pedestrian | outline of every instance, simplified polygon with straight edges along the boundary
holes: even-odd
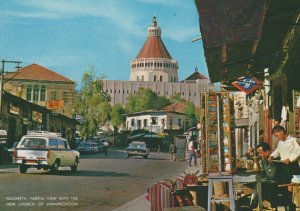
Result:
[[[104,151],[105,157],[107,157],[107,153],[109,144],[106,139],[103,143],[104,147]]]
[[[293,175],[299,175],[300,173],[300,167],[298,162],[300,159],[300,146],[298,142],[297,138],[293,137],[288,134],[287,133],[284,127],[280,125],[277,125],[272,129],[272,133],[279,141],[278,145],[274,152],[272,152],[269,158],[269,161],[272,162],[274,158],[276,158],[280,157],[281,162],[278,164],[280,164],[278,175],[278,183],[281,184],[290,184],[293,177]],[[292,193],[287,189],[283,189],[283,194],[284,198],[283,201],[290,202],[292,201]]]
[[[197,161],[196,150],[194,146],[194,143],[191,138],[188,138],[189,141],[188,146],[189,163],[189,167],[193,166],[191,165],[193,158],[194,160],[194,166],[197,166]]]
[[[175,162],[176,160],[177,147],[176,146],[172,141],[169,148],[170,157],[170,161],[171,161]]]

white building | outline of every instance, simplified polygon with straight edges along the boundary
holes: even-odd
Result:
[[[178,93],[187,101],[193,102],[196,107],[199,107],[200,101],[200,94],[206,92],[207,92],[213,88],[208,78],[196,71],[186,79],[179,83],[178,74],[179,65],[177,61],[172,58],[161,38],[161,30],[157,23],[156,18],[154,16],[152,24],[147,31],[147,40],[135,59],[130,62],[130,77],[129,81],[105,80],[103,82],[103,89],[111,98],[111,104],[113,105],[117,103],[124,105],[126,104],[128,96],[137,92],[140,87],[149,88],[160,96],[169,97]]]
[[[150,132],[159,133],[166,129],[173,129],[177,130],[181,128],[183,123],[184,118],[184,114],[179,112],[171,111],[154,111],[151,110],[147,111],[139,112],[128,114],[127,113],[126,124],[126,129],[131,131],[135,130],[144,129],[150,131]]]

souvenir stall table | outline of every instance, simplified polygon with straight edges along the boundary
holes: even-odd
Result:
[[[201,166],[199,170],[201,174],[197,175],[198,171],[194,174],[187,174],[183,177],[177,178],[171,182],[169,181],[163,181],[154,185],[150,189],[150,194],[151,210],[167,210],[170,208],[177,208],[169,210],[188,210],[207,209],[213,206],[218,210],[229,209],[238,210],[239,202],[245,195],[248,196],[254,193],[257,197],[258,202],[257,209],[263,210],[262,195],[262,185],[260,175],[257,168],[246,169],[240,170],[236,168],[237,161],[235,155],[235,143],[232,139],[233,128],[231,114],[231,104],[229,92],[210,92],[201,95],[200,120],[201,139],[199,141],[201,148]],[[251,201],[246,205],[250,207]]]

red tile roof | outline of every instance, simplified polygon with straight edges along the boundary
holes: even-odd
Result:
[[[145,58],[165,58],[172,59],[172,58],[163,42],[159,36],[149,36],[144,44],[143,48],[141,49],[136,58],[136,59]]]
[[[23,68],[19,69],[17,76],[16,73],[9,73],[4,76],[6,78],[11,78],[21,80],[34,80],[45,81],[60,82],[64,82],[75,83],[75,82],[53,71],[41,66],[37,64],[32,64]]]
[[[175,102],[177,103],[173,103],[163,108],[163,110],[168,111],[172,111],[182,113],[184,113],[184,110],[186,107],[187,106],[186,103],[182,102]]]

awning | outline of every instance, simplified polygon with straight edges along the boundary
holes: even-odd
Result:
[[[296,20],[299,13],[299,0],[287,0],[283,1],[273,0],[240,0],[242,1],[230,0],[223,1],[215,0],[195,0],[200,19],[200,28],[209,75],[211,82],[232,82],[238,78],[246,76],[255,76],[262,80],[263,76],[263,70],[268,67],[271,72],[276,70],[286,56],[286,52],[283,49],[283,45],[290,27],[297,24]]]

